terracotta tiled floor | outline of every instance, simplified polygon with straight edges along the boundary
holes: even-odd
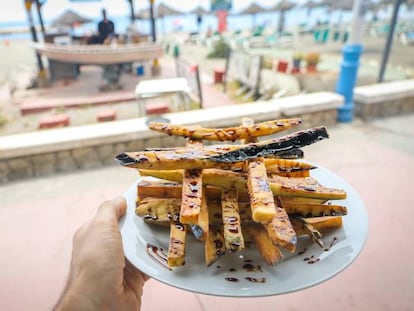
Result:
[[[327,167],[343,177],[358,190],[366,204],[370,222],[370,231],[366,246],[359,258],[346,270],[327,282],[299,292],[281,296],[250,299],[219,298],[182,291],[152,280],[146,284],[142,310],[225,310],[229,311],[260,310],[412,310],[414,305],[414,273],[412,241],[412,220],[414,216],[413,176],[414,172],[414,114],[404,117],[385,119],[380,122],[364,123],[356,121],[352,124],[342,125],[330,129],[331,139],[305,148],[306,158]],[[100,169],[13,183],[0,187],[0,224],[1,228],[0,247],[0,310],[48,310],[60,294],[67,273],[70,256],[72,235],[76,228],[92,216],[100,202],[120,194],[133,182],[136,176],[134,171],[114,166]]]

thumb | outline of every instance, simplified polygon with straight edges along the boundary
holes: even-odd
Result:
[[[118,221],[120,217],[124,216],[126,212],[127,204],[125,198],[121,196],[118,196],[112,200],[112,202],[115,207],[116,217]]]
[[[120,217],[124,215],[126,211],[126,202],[124,198],[122,197],[117,197],[110,201],[106,201],[101,204],[98,210],[97,215],[96,217],[102,219],[106,220],[115,218],[118,221]]]

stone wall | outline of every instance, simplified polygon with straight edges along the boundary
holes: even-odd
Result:
[[[122,151],[137,151],[149,147],[185,146],[185,138],[169,136],[148,130],[144,118],[127,120],[109,122],[77,127],[73,127],[0,137],[0,184],[33,177],[46,176],[61,172],[70,172],[75,170],[90,169],[108,165],[117,165],[114,156]],[[163,115],[175,124],[198,124],[205,127],[225,127],[239,125],[242,117],[250,117],[257,122],[281,118],[302,117],[305,121],[300,129],[323,125],[330,126],[336,124],[337,109],[343,102],[343,98],[337,94],[324,92],[290,97],[269,101],[199,110],[190,111]]]
[[[355,88],[354,92],[355,114],[365,120],[369,119],[386,117],[396,115],[400,115],[410,113],[414,113],[414,79],[409,80],[397,81],[387,83],[375,84],[373,85]]]

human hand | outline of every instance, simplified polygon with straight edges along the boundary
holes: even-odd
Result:
[[[73,247],[69,278],[64,293],[54,310],[140,310],[144,283],[148,279],[145,275],[133,267],[124,257],[121,235],[118,226],[118,220],[126,211],[126,201],[122,197],[102,203],[95,217],[79,229],[73,237]]]

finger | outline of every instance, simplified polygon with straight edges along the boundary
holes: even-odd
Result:
[[[106,201],[101,204],[98,210],[96,218],[104,220],[113,220],[113,219],[117,221],[121,216],[125,214],[126,208],[126,203],[125,199],[121,197],[117,197],[111,201]]]
[[[150,278],[144,274],[133,266],[127,259],[125,259],[124,278],[125,281],[127,286],[137,294],[140,295],[142,294],[142,290],[145,282]]]

